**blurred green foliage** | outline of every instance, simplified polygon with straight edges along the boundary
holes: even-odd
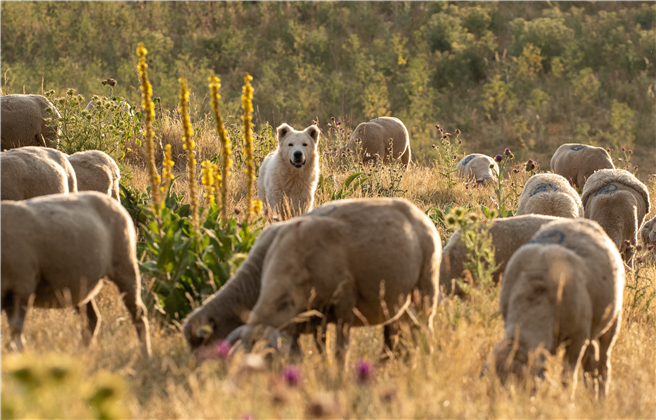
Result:
[[[404,120],[411,133],[414,156],[427,160],[414,150],[429,149],[431,128],[436,121],[450,121],[462,131],[472,149],[494,155],[503,147],[512,147],[522,160],[532,153],[549,153],[566,141],[582,139],[608,147],[645,147],[645,160],[653,170],[656,78],[656,4],[636,2],[455,2],[108,2],[2,2],[2,85],[5,93],[74,89],[90,98],[100,90],[100,82],[110,76],[119,81],[114,92],[134,104],[140,104],[134,50],[140,40],[148,47],[153,87],[168,110],[175,107],[178,77],[187,77],[192,91],[192,112],[209,113],[209,102],[204,96],[207,77],[216,72],[224,83],[223,112],[228,116],[238,114],[242,75],[248,70],[254,77],[256,122],[307,124],[317,117],[325,123],[332,116],[341,116],[351,126],[373,117],[391,114]]]

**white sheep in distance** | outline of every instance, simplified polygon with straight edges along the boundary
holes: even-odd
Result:
[[[60,114],[51,102],[45,97],[41,95],[29,95],[18,94],[12,95],[0,96],[0,118],[1,122],[0,135],[0,149],[5,150],[28,146],[57,147],[58,142],[58,131],[47,124],[46,119],[51,118],[56,119],[60,118]],[[51,109],[50,115],[45,109]]]
[[[78,191],[97,191],[108,195],[115,199],[120,201],[119,192],[120,171],[115,161],[107,154],[98,150],[91,150],[71,154],[68,159],[75,171]]]
[[[525,184],[519,200],[517,211],[517,215],[532,214],[539,214],[558,217],[573,218],[583,217],[583,207],[579,195],[564,177],[556,174],[543,173],[532,176]]]
[[[2,201],[1,206],[1,296],[2,308],[7,315],[13,347],[21,351],[23,325],[30,296],[34,295],[34,307],[56,308],[69,304],[74,305],[86,319],[90,335],[83,330],[83,337],[87,343],[96,335],[100,322],[100,317],[94,297],[102,287],[102,279],[106,277],[117,285],[146,351],[150,356],[150,341],[148,329],[147,311],[141,300],[141,281],[137,262],[135,229],[129,214],[119,203],[108,196],[95,192],[84,192],[75,194],[58,194],[21,201]]]
[[[656,245],[656,216],[650,220],[645,222],[642,227],[640,231],[640,236],[644,245],[646,246],[651,245]]]
[[[0,194],[1,200],[24,200],[44,195],[77,192],[77,186],[76,175],[72,165],[67,159],[67,155],[57,150],[48,148],[31,146],[14,149],[0,153],[0,168],[2,183]]]
[[[542,227],[528,243],[515,252],[505,269],[500,296],[500,311],[504,320],[504,337],[494,350],[496,373],[503,382],[510,373],[523,377],[532,352],[534,359],[531,373],[541,376],[546,355],[539,349],[555,354],[559,346],[566,345],[564,362],[570,367],[575,388],[579,366],[593,374],[597,371],[601,393],[606,395],[610,381],[612,348],[620,330],[625,271],[619,252],[609,237],[596,222],[579,218],[556,221]]]
[[[460,177],[467,179],[474,179],[477,184],[486,184],[494,181],[498,177],[499,171],[498,165],[494,159],[486,155],[476,153],[465,156],[456,167]]]
[[[595,172],[602,169],[616,169],[609,154],[604,148],[580,144],[567,143],[560,146],[554,154],[550,162],[551,169],[554,173],[564,177],[576,188],[583,189],[587,179]]]
[[[646,186],[628,171],[620,169],[605,169],[596,172],[588,179],[583,189],[582,200],[585,218],[597,221],[613,241],[629,266],[632,267],[633,263],[634,248],[628,244],[636,245],[638,232],[650,210],[650,203],[649,192]]]
[[[380,117],[367,122],[362,123],[357,126],[353,132],[348,143],[338,151],[341,152],[347,149],[352,153],[356,151],[356,141],[360,143],[363,164],[370,161],[375,161],[377,157],[388,161],[390,156],[394,159],[400,159],[404,165],[408,165],[411,160],[411,154],[409,134],[403,122],[397,118],[391,117]]]
[[[517,249],[528,242],[533,235],[545,224],[558,220],[560,218],[540,215],[524,215],[513,217],[495,219],[489,231],[494,249],[495,264],[499,267],[493,272],[493,280],[497,285],[500,281],[505,268],[508,261]],[[466,293],[454,280],[464,278],[464,268],[469,259],[469,253],[462,239],[462,229],[457,229],[444,248],[442,254],[440,269],[440,286],[445,294],[449,295],[453,293],[462,299],[466,298]],[[471,279],[476,281],[479,279]]]
[[[350,327],[366,325],[388,324],[406,316],[407,305],[413,301],[420,308],[427,308],[429,323],[435,311],[439,290],[440,239],[433,223],[424,213],[405,199],[373,199],[347,200],[328,203],[303,216],[294,219],[280,228],[264,260],[259,297],[249,316],[247,324],[234,331],[227,339],[233,341],[239,338],[248,343],[257,338],[258,327],[272,328],[294,333],[298,316],[310,309],[321,313],[325,321],[337,323],[337,357],[341,360],[347,347]],[[381,303],[381,282],[384,282],[384,296]]]

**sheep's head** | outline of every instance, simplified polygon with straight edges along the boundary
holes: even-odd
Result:
[[[529,375],[538,377],[544,380],[544,372],[543,367],[545,359],[543,354],[539,351],[532,352],[525,344],[511,340],[505,340],[498,344],[494,351],[494,361],[496,374],[502,384],[506,382],[510,376],[514,376],[521,380],[526,379]],[[488,368],[486,364],[484,371]],[[535,358],[530,356],[536,355]]]
[[[221,339],[226,339],[231,332],[244,324],[248,313],[247,310],[225,313],[225,310],[216,312],[214,307],[201,307],[189,315],[183,326],[183,334],[192,351],[194,351],[204,346],[208,346]]]

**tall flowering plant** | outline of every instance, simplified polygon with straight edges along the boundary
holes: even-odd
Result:
[[[220,192],[220,197],[221,217],[224,228],[228,220],[227,213],[227,202],[228,180],[231,173],[232,162],[231,155],[231,148],[230,139],[227,137],[222,118],[219,111],[220,99],[220,95],[219,90],[221,86],[220,79],[214,75],[210,77],[211,104],[216,123],[216,128],[221,144],[221,156],[222,174],[215,178],[215,186],[217,194]]]
[[[259,214],[262,208],[261,200],[253,199],[254,183],[256,178],[254,160],[253,140],[252,127],[252,115],[253,109],[252,104],[253,92],[253,88],[250,82],[253,78],[247,73],[245,74],[242,98],[242,105],[244,113],[243,118],[243,129],[244,133],[246,172],[248,176],[247,204],[249,207],[246,216],[246,222],[250,221],[250,216]]]
[[[148,66],[146,60],[147,50],[143,43],[139,43],[137,49],[137,55],[139,56],[138,65],[138,70],[140,81],[140,89],[142,93],[142,104],[145,126],[144,134],[147,156],[151,190],[153,205],[156,214],[159,214],[161,205],[160,188],[161,179],[157,171],[154,154],[154,138],[153,122],[155,115],[155,111],[154,104],[152,100],[152,86],[149,81],[147,71]]]

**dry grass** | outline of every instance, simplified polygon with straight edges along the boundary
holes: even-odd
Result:
[[[497,297],[480,297],[466,303],[448,300],[440,306],[432,339],[422,330],[417,346],[386,362],[377,362],[382,346],[382,334],[379,328],[362,328],[354,331],[347,361],[343,368],[319,355],[307,336],[303,339],[304,359],[298,365],[303,379],[298,387],[285,385],[279,371],[290,361],[277,358],[264,369],[250,369],[240,352],[228,361],[210,361],[198,366],[187,348],[177,325],[164,324],[156,317],[151,318],[152,359],[144,358],[128,314],[120,302],[116,288],[110,284],[101,291],[98,302],[103,319],[99,335],[89,349],[81,346],[80,319],[73,310],[30,310],[25,323],[26,353],[14,356],[8,349],[8,330],[6,318],[2,317],[2,400],[4,417],[8,417],[10,407],[15,417],[34,418],[43,417],[86,418],[100,415],[88,402],[89,390],[110,371],[119,391],[114,399],[115,417],[158,418],[297,418],[323,415],[332,418],[656,418],[656,304],[642,301],[634,305],[636,291],[626,288],[624,303],[624,322],[612,356],[612,379],[609,395],[605,401],[597,401],[590,390],[580,384],[574,393],[560,385],[559,366],[561,355],[549,358],[547,374],[553,380],[539,384],[533,393],[527,385],[512,383],[503,388],[491,377],[479,378],[479,373],[494,346],[502,335],[503,323],[497,311]],[[461,183],[450,189],[433,168],[415,165],[405,173],[401,186],[404,196],[425,210],[431,207],[443,208],[450,203],[494,206],[492,187],[467,189]],[[11,371],[18,365],[37,367],[52,362],[70,368],[73,383],[65,386],[43,383],[30,391]],[[162,123],[159,133],[162,142],[175,145],[176,170],[181,176],[174,188],[181,193],[186,192],[183,152],[179,147],[180,130],[174,117]],[[235,173],[230,190],[230,208],[244,208],[245,180],[242,163],[237,157]],[[211,130],[199,130],[197,123],[198,162],[218,153],[216,138]],[[653,293],[656,279],[656,259],[653,254],[642,266],[639,278],[627,280]],[[137,152],[126,164],[133,186],[142,191],[146,188],[146,172]],[[375,361],[375,375],[368,383],[357,383],[354,362],[362,356]],[[334,175],[334,185],[338,186],[350,173],[325,155],[322,159],[322,173]],[[332,191],[327,188],[318,190],[317,204],[328,201]],[[266,153],[266,138],[259,138],[258,160]],[[512,181],[522,186],[522,173]],[[57,389],[68,390],[63,394],[56,394]],[[510,206],[516,209],[516,201],[511,200]],[[443,241],[449,235],[442,229]],[[653,182],[650,193],[656,194]]]

